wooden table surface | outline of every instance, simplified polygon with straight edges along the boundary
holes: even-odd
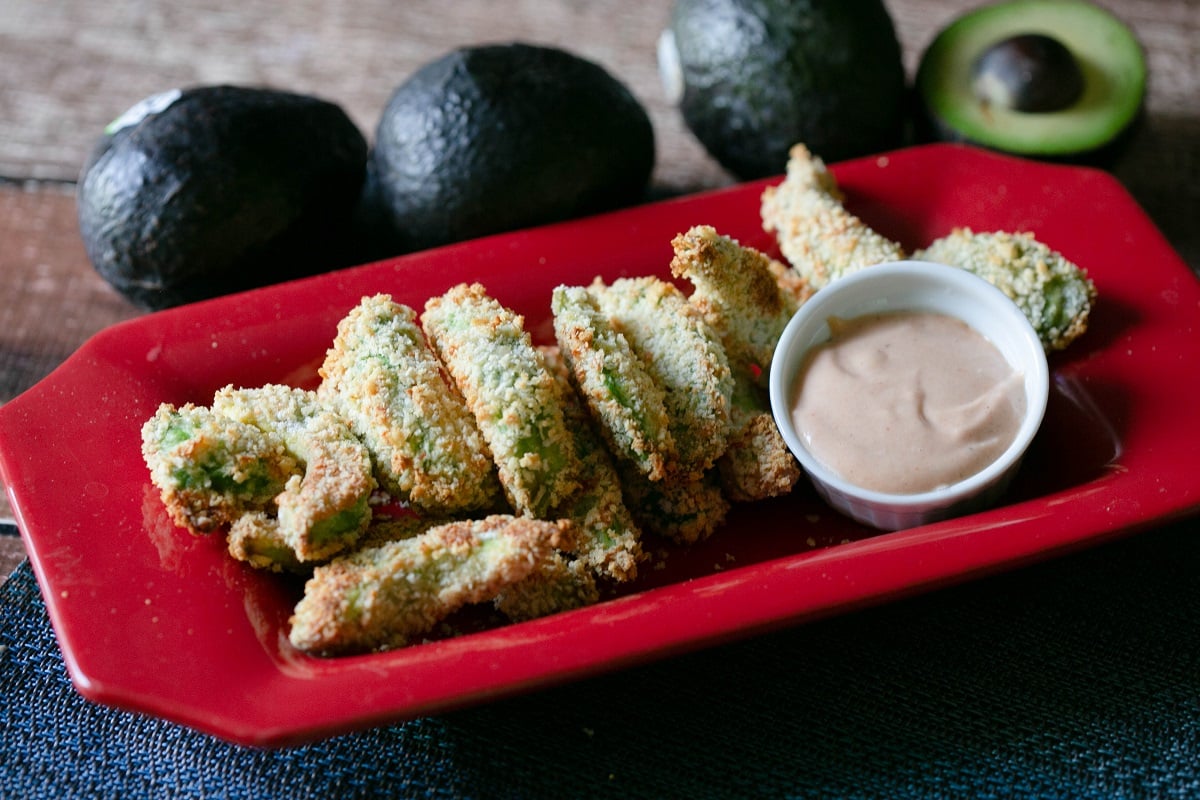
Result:
[[[734,182],[703,151],[667,100],[658,77],[654,44],[669,15],[670,0],[590,0],[471,0],[449,3],[438,0],[302,0],[290,3],[214,0],[106,0],[0,0],[0,301],[0,403],[8,401],[50,372],[96,331],[140,314],[92,271],[78,235],[73,190],[86,154],[107,123],[142,97],[173,87],[222,82],[265,85],[316,94],[341,104],[369,138],[391,91],[419,66],[460,45],[517,40],[563,47],[601,64],[629,86],[650,113],[657,139],[656,194],[686,193]],[[1107,5],[1132,26],[1146,49],[1150,78],[1145,120],[1124,157],[1112,169],[1194,270],[1200,263],[1200,0],[1124,0]],[[887,0],[911,72],[936,31],[975,3],[964,0]],[[19,539],[0,535],[0,578],[24,557]],[[0,499],[0,520],[13,516],[6,498]]]

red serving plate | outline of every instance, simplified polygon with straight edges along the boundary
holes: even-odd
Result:
[[[1052,395],[1043,427],[1001,508],[919,528],[884,534],[857,526],[827,509],[806,484],[785,499],[738,507],[711,541],[688,549],[648,539],[651,556],[636,584],[595,606],[520,624],[489,628],[381,654],[324,660],[298,653],[287,642],[288,616],[302,589],[297,582],[252,570],[226,556],[219,537],[196,538],[172,526],[150,484],[139,450],[141,425],[162,401],[207,403],[219,386],[279,382],[310,386],[339,320],[366,293],[387,292],[415,308],[459,281],[480,280],[500,300],[524,314],[536,338],[548,340],[550,292],[554,285],[645,274],[667,276],[673,235],[703,222],[752,246],[775,251],[760,225],[758,203],[765,181],[532,230],[496,236],[158,313],[115,326],[90,340],[49,377],[0,409],[0,468],[74,686],[90,700],[165,718],[242,744],[289,745],[441,711],[749,635],[1029,562],[1193,512],[1200,502],[1200,418],[1193,409],[1200,392],[1200,283],[1124,189],[1105,172],[1019,160],[961,146],[932,145],[835,165],[851,209],[881,231],[914,249],[957,226],[1028,231],[1088,270],[1100,292],[1090,331],[1052,362]]]

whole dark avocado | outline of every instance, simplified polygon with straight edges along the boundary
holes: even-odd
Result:
[[[659,40],[659,65],[667,92],[678,104],[686,124],[713,157],[737,178],[749,179],[782,173],[790,146],[800,142],[829,162],[888,149],[901,143],[906,113],[906,82],[901,50],[891,18],[882,0],[676,0],[668,27]]]
[[[634,203],[643,199],[655,159],[654,135],[648,115],[630,91],[601,66],[560,49],[512,42],[459,48],[420,68],[394,91],[381,116],[371,157],[363,217],[376,222],[376,247],[402,252],[570,218]]]
[[[1110,12],[1084,0],[1003,0],[960,15],[936,36],[922,56],[915,83],[921,138],[967,142],[1014,154],[1048,160],[1105,165],[1117,157],[1140,116],[1148,72],[1141,47],[1130,29]]]
[[[98,273],[139,308],[155,310],[348,265],[354,257],[350,245],[351,220],[364,180],[368,148],[365,138],[339,106],[315,97],[263,88],[220,85],[175,90],[147,98],[109,125],[82,171],[77,192],[79,224],[87,254]]]

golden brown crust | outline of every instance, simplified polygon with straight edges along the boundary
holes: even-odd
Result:
[[[513,621],[523,621],[578,608],[598,602],[599,592],[592,571],[582,559],[568,558],[556,552],[525,578],[500,590],[493,601],[495,608]]]
[[[688,279],[695,287],[689,299],[702,313],[706,321],[719,335],[734,369],[768,372],[775,346],[784,328],[799,306],[797,286],[805,282],[798,276],[792,281],[778,277],[786,274],[787,269],[756,249],[745,247],[732,238],[720,234],[712,226],[698,225],[672,239],[674,255],[671,264],[672,275]]]

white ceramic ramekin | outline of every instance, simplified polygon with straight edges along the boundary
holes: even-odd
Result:
[[[770,376],[770,397],[774,418],[785,440],[822,497],[837,510],[862,523],[887,531],[908,528],[977,511],[995,503],[1010,481],[1042,421],[1048,397],[1049,371],[1044,350],[1035,330],[1017,306],[996,288],[963,269],[929,262],[903,261],[869,267],[841,278],[817,291],[800,309],[786,327],[775,350]],[[982,470],[958,482],[931,491],[913,494],[892,494],[865,489],[846,481],[822,464],[808,450],[792,423],[790,408],[800,367],[808,350],[830,338],[828,319],[898,311],[929,311],[957,317],[988,339],[1023,377],[1027,411],[1013,441],[1003,454]],[[884,442],[880,457],[888,457]]]

